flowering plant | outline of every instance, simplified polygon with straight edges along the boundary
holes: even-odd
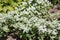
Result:
[[[48,11],[50,7],[51,3],[49,1],[45,0],[30,0],[26,2],[22,2],[22,5],[21,5],[17,7],[16,7],[14,11],[9,11],[5,14],[1,14],[0,12],[0,38],[3,34],[4,36],[9,32],[13,32],[13,34],[17,34],[16,35],[24,40],[44,40],[47,35],[48,38],[47,39],[53,40],[58,36],[60,28],[60,24],[58,20],[56,19],[55,14],[51,14],[53,15],[49,14],[49,12]]]

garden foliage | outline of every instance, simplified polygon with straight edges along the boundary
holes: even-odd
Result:
[[[0,0],[0,12],[5,12],[9,11],[14,10],[15,7],[21,4],[21,1],[24,1],[22,0]]]
[[[58,4],[60,4],[60,0],[48,0],[55,5]]]
[[[60,32],[60,24],[56,17],[55,16],[57,15],[53,14],[51,14],[47,11],[50,9],[51,5],[51,3],[49,1],[45,0],[27,0],[29,1],[26,0],[21,2],[22,4],[19,6],[14,8],[16,9],[13,11],[9,11],[5,14],[1,14],[0,12],[0,37],[5,36],[6,36],[7,33],[12,32],[14,32],[12,33],[23,39],[24,40],[45,40],[43,39],[47,36],[49,40],[53,40],[55,39],[59,40],[57,39],[60,34],[59,30]]]

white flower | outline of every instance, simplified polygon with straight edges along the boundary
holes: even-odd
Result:
[[[15,28],[20,28],[21,23],[19,21],[18,23],[12,24],[10,25],[13,26]]]
[[[29,4],[32,3],[33,0],[29,0],[28,2]]]
[[[47,29],[45,28],[42,27],[44,26],[40,26],[39,25],[38,30],[40,34],[42,30],[42,34],[43,33],[47,32]]]
[[[46,33],[47,31],[46,27],[45,29],[42,30],[43,33]]]
[[[37,0],[38,5],[39,4],[45,1],[43,0]]]
[[[47,29],[48,34],[49,34],[53,31],[51,29]]]
[[[52,39],[56,38],[56,36],[50,36],[51,40]]]
[[[38,23],[35,23],[36,28],[37,27],[41,26],[40,25],[39,21]]]
[[[33,6],[31,6],[31,10],[35,10],[35,7]]]
[[[26,25],[20,25],[20,29],[23,29],[23,34],[24,32],[28,33],[31,28],[29,27],[24,26]]]
[[[40,25],[38,28],[38,30],[43,30],[43,26]]]
[[[24,10],[23,13],[28,15],[29,13],[29,12]]]
[[[8,26],[5,26],[2,28],[5,32],[9,32]]]
[[[52,32],[53,35],[57,35],[57,30],[55,28]]]

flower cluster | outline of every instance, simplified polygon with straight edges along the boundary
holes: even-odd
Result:
[[[20,38],[24,38],[28,40],[28,39],[31,40],[36,39],[34,38],[41,40],[43,40],[45,36],[47,36],[51,38],[52,39],[56,38],[57,36],[57,34],[59,34],[58,30],[60,30],[60,24],[58,20],[57,20],[55,16],[54,15],[52,20],[51,15],[51,14],[49,14],[48,10],[50,7],[51,3],[48,2],[50,1],[44,0],[30,0],[27,2],[22,2],[23,5],[21,5],[18,7],[16,7],[14,11],[9,11],[5,14],[0,14],[0,36],[1,36],[5,33],[12,32],[10,31],[15,31],[14,34],[17,34]],[[52,14],[52,15],[53,15],[54,14]],[[16,31],[17,31],[17,32],[16,33]]]

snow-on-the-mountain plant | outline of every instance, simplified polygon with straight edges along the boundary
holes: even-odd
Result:
[[[16,6],[14,11],[9,11],[5,14],[1,14],[0,12],[0,37],[3,35],[5,35],[10,32],[12,32],[17,35],[21,38],[25,39],[26,40],[44,40],[44,39],[47,35],[48,39],[50,36],[50,40],[53,40],[58,36],[60,28],[60,24],[58,20],[57,20],[55,16],[57,15],[53,14],[50,14],[48,11],[51,5],[51,3],[49,1],[45,0],[30,0],[26,2],[23,1],[22,3],[23,4],[17,7]]]

